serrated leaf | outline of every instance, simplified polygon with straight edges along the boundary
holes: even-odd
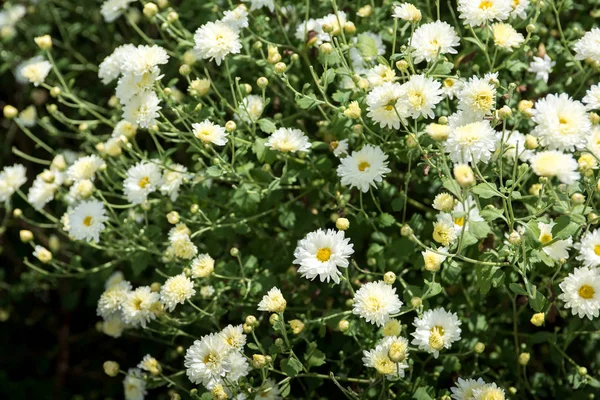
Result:
[[[476,194],[481,198],[488,199],[494,197],[500,197],[500,195],[495,184],[493,183],[481,183],[471,188],[471,191]]]
[[[258,120],[258,124],[261,130],[266,133],[271,133],[275,131],[277,129],[275,123],[271,121],[272,120],[265,118],[261,118],[263,119]]]
[[[386,213],[384,213],[379,216],[378,221],[377,221],[379,226],[383,228],[391,226],[396,222],[395,218],[390,214]]]

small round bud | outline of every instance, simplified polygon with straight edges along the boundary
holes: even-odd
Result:
[[[322,25],[322,29],[324,33],[332,33],[334,29],[333,25],[329,23],[325,23]]]
[[[269,319],[269,322],[271,325],[275,325],[280,319],[279,315],[275,313],[271,314],[271,315]]]
[[[439,399],[442,400],[452,400],[450,396],[448,395],[444,395]]]
[[[20,240],[24,243],[30,242],[34,237],[32,232],[28,230],[21,230],[19,233]]]
[[[189,65],[185,64],[184,64],[179,67],[179,72],[182,76],[186,76],[190,75],[191,71],[191,67]]]
[[[62,92],[60,87],[54,86],[56,87],[52,87],[52,89],[50,91],[50,95],[54,98],[58,97],[61,93]]]
[[[46,108],[49,113],[52,114],[56,113],[58,110],[58,108],[56,104],[48,104]]]
[[[511,386],[508,390],[510,394],[514,396],[515,395],[516,395],[518,391],[517,390],[516,388]]]
[[[333,47],[330,43],[326,42],[322,44],[321,45],[319,48],[319,52],[324,55],[328,55],[332,53],[333,51]]]
[[[407,61],[405,60],[397,60],[395,64],[396,67],[399,71],[404,72],[408,71],[409,65]]]
[[[498,117],[501,119],[507,119],[512,115],[512,111],[510,107],[506,105],[505,105],[497,111]]]
[[[587,215],[587,219],[588,223],[592,224],[596,224],[598,222],[598,218],[599,218],[598,214],[592,212]]]
[[[190,211],[192,214],[196,214],[199,210],[199,205],[194,203],[190,207]]]
[[[305,324],[301,321],[297,319],[296,319],[289,321],[289,323],[293,334],[297,335],[303,332],[304,328],[305,328]]]
[[[521,242],[521,236],[519,232],[515,230],[511,232],[508,239],[509,243],[513,245],[519,245]]]
[[[577,370],[578,374],[582,376],[586,376],[588,373],[587,368],[582,366],[579,366]]]
[[[387,284],[391,285],[395,283],[396,279],[396,275],[394,272],[390,271],[389,271],[384,274],[384,282]]]
[[[170,23],[176,22],[179,18],[178,12],[172,11],[168,13],[167,17],[167,21]]]
[[[53,44],[51,36],[46,34],[46,35],[41,36],[34,38],[35,43],[36,43],[41,50],[47,50],[51,49]]]
[[[286,64],[282,62],[277,62],[274,67],[275,73],[279,74],[283,74],[286,70],[287,68]]]
[[[396,363],[404,361],[406,358],[406,352],[407,348],[405,344],[404,343],[399,341],[394,341],[390,346],[388,352],[388,357],[389,357],[391,361]]]
[[[35,257],[41,262],[46,264],[51,262],[53,258],[53,256],[51,252],[45,248],[41,246],[37,245],[35,249],[34,254]]]
[[[344,231],[346,230],[350,227],[350,223],[348,219],[344,218],[337,218],[336,222],[335,220],[336,228],[339,230]]]
[[[254,328],[252,325],[247,324],[243,324],[243,329],[244,333],[249,334],[253,332]]]
[[[149,2],[144,5],[143,9],[143,13],[147,18],[151,18],[155,16],[158,12],[158,7],[155,3]]]
[[[574,204],[579,205],[584,203],[585,201],[585,197],[583,194],[579,193],[575,193],[571,195],[571,200]]]
[[[475,177],[473,171],[469,165],[465,164],[458,164],[454,166],[453,173],[455,178],[458,182],[461,187],[466,188],[472,186],[475,182]]]
[[[167,0],[157,0],[156,2],[158,6],[160,9],[164,9],[164,8],[168,7],[169,3],[169,1]]]
[[[249,325],[256,326],[258,322],[255,316],[251,315],[248,315],[245,319],[245,323]]]
[[[171,392],[170,395],[169,400],[181,400],[181,396],[177,393],[175,392]]]
[[[526,31],[529,33],[531,33],[535,32],[536,28],[537,27],[533,24],[528,24],[526,27]]]
[[[254,354],[253,357],[252,361],[254,368],[259,369],[263,368],[266,364],[266,358],[264,355],[258,354]]]
[[[267,78],[265,77],[259,77],[256,82],[258,87],[262,89],[263,89],[267,87],[269,82]]]
[[[49,247],[51,251],[56,253],[59,252],[61,243],[60,244],[60,240],[58,236],[54,234],[51,234],[48,239],[48,247]]]
[[[15,210],[14,208],[12,215],[13,213],[13,217],[18,218],[20,218],[22,215],[22,210],[20,208],[16,208]]]
[[[156,293],[160,292],[162,285],[158,282],[154,282],[150,285],[151,291]]]
[[[45,170],[40,174],[40,178],[46,183],[53,183],[55,179],[55,173],[49,170]]]
[[[364,18],[369,17],[371,14],[372,16],[373,9],[371,5],[366,5],[364,6],[359,8],[357,12],[357,16]]]
[[[530,354],[525,352],[526,353],[521,353],[518,358],[518,360],[519,364],[523,366],[527,365],[530,359]]]
[[[281,348],[281,346],[282,348],[285,344],[282,338],[277,338],[274,343],[275,343],[276,346]]]
[[[351,35],[355,34],[356,32],[356,27],[354,23],[350,21],[348,21],[344,24],[343,28],[345,33]]]
[[[111,361],[106,361],[103,363],[103,367],[104,371],[108,376],[113,377],[117,376],[119,372],[119,365],[117,362]]]
[[[477,342],[474,347],[474,351],[478,354],[480,354],[484,352],[485,348],[485,344],[481,342]]]
[[[349,328],[349,321],[344,319],[343,319],[338,322],[338,329],[342,332],[346,332]]]
[[[590,120],[592,124],[596,125],[600,124],[600,115],[594,112],[590,112],[589,115]]]
[[[419,297],[412,297],[410,301],[412,307],[416,309],[422,306],[422,299]]]
[[[543,325],[545,319],[545,315],[543,312],[539,312],[534,314],[533,315],[530,320],[530,321],[533,325],[538,327]]]
[[[536,137],[529,134],[525,136],[525,145],[524,145],[527,150],[532,150],[536,149],[539,145],[537,137]]]
[[[177,211],[172,211],[167,214],[167,219],[169,223],[174,225],[180,222],[180,216],[179,213]]]
[[[236,247],[232,247],[230,250],[230,255],[233,257],[238,257],[240,253],[239,249]]]
[[[235,131],[237,127],[235,122],[231,120],[228,120],[225,125],[225,129],[230,133]]]
[[[14,107],[10,105],[6,105],[3,109],[3,113],[4,117],[8,119],[12,119],[16,117],[18,114],[18,110]]]
[[[410,237],[413,233],[413,231],[411,227],[407,224],[406,224],[402,226],[400,232],[402,237]]]
[[[145,211],[149,211],[151,208],[151,203],[147,200],[146,200],[142,202],[140,206]]]

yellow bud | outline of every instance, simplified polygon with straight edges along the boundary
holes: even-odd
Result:
[[[225,129],[230,133],[235,131],[237,127],[235,122],[231,120],[228,120],[225,125]]]
[[[280,74],[282,74],[286,71],[287,67],[285,63],[281,62],[277,62],[274,67],[274,69],[275,73]]]
[[[266,364],[266,358],[264,355],[258,354],[254,354],[253,357],[253,364],[254,368],[258,369],[263,368]]]
[[[32,232],[28,230],[22,230],[19,232],[20,240],[24,243],[26,243],[31,241],[34,237]]]
[[[4,117],[8,119],[12,119],[16,117],[18,114],[18,110],[14,107],[10,105],[6,105],[3,109],[3,113]]]
[[[545,314],[543,313],[544,312],[534,313],[530,320],[531,323],[535,326],[539,327],[543,325],[545,318]]]
[[[417,308],[421,307],[422,303],[422,299],[419,297],[412,297],[410,301],[412,307],[416,309]]]
[[[481,342],[477,342],[474,347],[474,351],[479,354],[483,353],[485,349],[485,344]]]
[[[290,321],[289,322],[289,323],[293,333],[296,335],[300,334],[304,329],[305,328],[305,324],[301,321],[297,319],[295,319]]]
[[[172,211],[167,214],[167,219],[169,223],[174,225],[180,222],[180,216],[179,213],[177,211]]]
[[[53,44],[51,36],[46,34],[46,35],[41,36],[34,38],[35,43],[36,43],[41,50],[47,50],[51,49]]]
[[[108,376],[113,377],[117,376],[119,371],[119,365],[117,362],[111,361],[105,361],[103,365],[103,366],[104,371]]]
[[[342,332],[346,332],[349,328],[349,321],[344,319],[338,322],[338,329]]]
[[[519,364],[523,366],[527,365],[530,359],[530,354],[528,353],[521,353],[518,358],[518,360]]]
[[[267,87],[269,82],[267,78],[265,77],[259,77],[257,80],[257,86],[262,89],[266,88]]]
[[[525,148],[529,150],[531,150],[535,149],[539,146],[537,137],[536,137],[529,134],[525,136]]]
[[[155,16],[158,12],[158,7],[155,3],[149,2],[144,5],[143,9],[143,13],[147,18],[151,18]]]
[[[392,285],[396,280],[396,275],[394,272],[390,271],[389,271],[384,274],[384,282],[387,284]]]
[[[463,164],[458,164],[454,166],[453,172],[456,180],[457,180],[460,186],[464,188],[472,186],[475,182],[475,177],[473,171],[469,165]]]
[[[344,231],[346,230],[350,227],[350,223],[348,219],[344,218],[337,218],[336,222],[335,220],[336,228],[339,230]]]

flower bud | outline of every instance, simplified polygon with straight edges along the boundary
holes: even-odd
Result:
[[[357,119],[361,117],[361,110],[359,105],[357,101],[352,101],[349,105],[347,109],[343,112],[346,117],[348,117],[352,119]]]
[[[108,376],[113,377],[117,376],[119,372],[119,365],[117,362],[113,361],[106,361],[103,363],[103,367],[104,371]]]
[[[453,170],[454,176],[457,181],[461,187],[466,188],[472,186],[475,182],[475,177],[473,171],[469,165],[462,164],[455,165]]]
[[[290,321],[289,322],[290,326],[292,330],[292,333],[296,335],[297,335],[304,331],[305,325],[301,320],[295,319]]]
[[[252,360],[254,368],[258,369],[263,368],[266,364],[266,358],[264,355],[258,354],[254,354],[253,356],[253,360]]]
[[[35,248],[34,255],[39,261],[46,264],[50,262],[51,262],[53,257],[51,252],[45,248],[41,246],[37,245]]]
[[[48,239],[48,246],[52,252],[57,253],[60,249],[60,240],[58,236],[54,234],[51,234]]]
[[[230,255],[233,257],[238,257],[240,253],[239,249],[236,247],[232,247],[230,250]]]
[[[49,170],[45,170],[40,174],[40,178],[46,183],[53,183],[55,179],[55,173]]]
[[[349,321],[344,319],[343,319],[338,322],[338,329],[342,332],[346,332],[349,328]]]
[[[336,222],[335,220],[336,228],[339,230],[344,231],[346,230],[350,227],[350,223],[348,219],[344,218],[337,218]]]
[[[474,347],[474,351],[478,354],[480,354],[484,352],[485,348],[485,344],[481,342],[477,342]]]
[[[269,319],[269,322],[271,325],[275,325],[280,319],[279,315],[275,313],[271,314],[271,315]]]
[[[49,113],[52,114],[56,113],[58,110],[58,108],[56,104],[48,104],[46,108]]]
[[[396,363],[404,361],[406,358],[406,346],[401,342],[393,342],[390,346],[389,350],[388,351],[388,357],[389,357],[391,361]]]
[[[519,232],[515,230],[513,230],[510,234],[508,240],[510,244],[515,245],[519,245],[521,242],[521,236]]]
[[[212,388],[211,393],[213,399],[216,400],[225,400],[229,397],[228,396],[223,387],[221,384],[217,384]]]
[[[396,279],[396,275],[394,272],[390,271],[389,271],[384,274],[384,282],[387,284],[391,285],[395,283]]]
[[[10,105],[6,105],[3,109],[3,113],[4,117],[8,119],[12,119],[16,117],[18,114],[18,110],[14,107]]]
[[[422,306],[422,299],[419,297],[412,297],[410,301],[412,307],[416,309]]]
[[[587,215],[587,219],[588,223],[593,224],[597,224],[599,216],[595,213],[592,212]]]
[[[51,36],[46,34],[46,35],[41,36],[34,38],[35,43],[36,43],[41,50],[47,50],[51,49],[53,44]]]
[[[408,70],[409,66],[408,62],[405,60],[397,60],[395,64],[397,69],[402,72],[406,72]]]
[[[589,115],[590,120],[592,124],[596,125],[600,124],[600,115],[594,112],[590,112]]]
[[[176,22],[179,18],[178,12],[172,11],[168,13],[167,17],[167,21],[170,23]]]
[[[579,366],[577,370],[578,374],[582,376],[586,376],[588,373],[587,368],[582,366]]]
[[[530,359],[530,354],[525,352],[526,353],[521,353],[518,358],[518,360],[519,364],[523,366],[527,365]]]
[[[528,118],[532,116],[532,114],[533,102],[528,100],[520,100],[518,104],[518,108],[519,112],[520,112]]]
[[[543,312],[539,312],[534,314],[533,315],[530,320],[530,321],[533,325],[538,327],[543,325],[545,319],[545,315]]]
[[[262,89],[263,89],[267,87],[269,82],[267,78],[265,77],[259,77],[256,82],[258,87]]]
[[[442,212],[450,212],[454,207],[455,199],[451,194],[447,193],[441,193],[435,196],[432,206],[435,209]]]
[[[285,72],[287,68],[286,64],[282,62],[279,62],[275,64],[274,69],[275,73],[280,75],[284,73]]]
[[[364,6],[359,8],[357,12],[357,16],[364,18],[368,17],[371,15],[372,15],[373,10],[371,5],[366,5]]]
[[[536,137],[529,134],[525,136],[525,145],[524,145],[527,150],[532,150],[536,149],[539,145],[537,137]]]
[[[584,203],[585,201],[585,197],[583,194],[579,193],[575,193],[571,195],[571,200],[573,203],[574,204],[579,205]]]
[[[186,76],[190,75],[191,71],[191,67],[189,65],[185,64],[184,64],[179,67],[179,72],[182,76]]]
[[[535,32],[536,28],[537,27],[533,24],[528,24],[526,27],[526,31],[529,33],[531,33]]]
[[[22,210],[19,208],[17,208],[13,210],[13,217],[18,218],[20,218],[22,215]]]
[[[507,119],[512,115],[512,111],[510,107],[506,105],[505,105],[497,111],[498,118],[501,119]]]
[[[406,224],[402,226],[400,232],[402,237],[408,237],[412,235],[413,233],[413,231],[411,227],[407,224]]]
[[[141,208],[145,211],[149,211],[151,208],[151,204],[147,199],[140,204]]]
[[[517,390],[516,388],[511,386],[508,390],[510,394],[514,396],[515,395],[516,395],[518,391]]]
[[[230,133],[235,131],[237,127],[235,122],[231,120],[228,120],[225,125],[225,129]]]
[[[351,21],[347,21],[344,25],[343,28],[345,33],[351,35],[355,34],[356,32],[356,28],[355,24]]]
[[[30,242],[34,237],[32,232],[28,230],[21,230],[19,233],[20,240],[24,243]]]
[[[167,219],[169,223],[174,225],[180,222],[180,216],[179,213],[177,211],[172,211],[167,214]]]
[[[324,55],[328,55],[332,53],[333,51],[333,47],[330,43],[326,42],[322,44],[321,45],[319,48],[319,53]]]
[[[243,324],[243,329],[244,333],[249,334],[253,332],[254,328],[252,325],[247,324]]]
[[[147,18],[151,18],[155,16],[158,12],[158,7],[155,3],[149,2],[144,5],[143,9],[143,13]]]
[[[439,142],[444,141],[449,137],[450,131],[450,127],[445,124],[441,124],[431,123],[426,126],[426,133],[434,140]]]

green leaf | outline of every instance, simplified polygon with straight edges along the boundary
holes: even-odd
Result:
[[[520,295],[527,296],[528,294],[526,290],[524,289],[519,285],[515,283],[510,283],[509,286],[510,290],[514,293]]]
[[[206,173],[210,176],[213,177],[217,177],[223,174],[221,173],[223,172],[221,168],[215,165],[212,166],[206,169]]]
[[[288,377],[295,377],[303,368],[301,363],[295,358],[289,358],[287,359],[283,359],[280,364],[281,366],[282,371],[286,373]]]
[[[427,388],[423,387],[419,387],[414,393],[412,398],[416,400],[434,400],[434,398],[428,393],[427,392]]]
[[[461,193],[462,193],[461,188],[457,181],[454,179],[449,179],[447,178],[442,180],[443,187],[445,188],[449,191],[456,197],[460,200],[462,198]]]
[[[318,367],[325,364],[325,354],[317,349],[317,345],[316,342],[311,342],[308,347],[307,351],[304,355],[304,359],[306,362],[307,368],[309,369],[312,367]]]
[[[289,229],[293,228],[295,224],[296,220],[296,216],[294,212],[287,210],[283,210],[278,217],[278,220],[282,227]]]
[[[450,62],[445,61],[443,62],[438,64],[431,73],[433,75],[446,75],[450,74],[454,66],[454,64]]]
[[[491,231],[491,229],[487,222],[483,221],[469,221],[468,223],[469,229],[469,233],[471,233],[474,237],[478,239],[482,239],[486,237]]]
[[[483,218],[489,222],[502,217],[504,212],[502,209],[492,208],[486,208],[480,212],[480,214]]]
[[[258,120],[258,124],[261,130],[266,133],[271,133],[275,131],[277,129],[275,123],[271,121],[272,120],[265,118],[261,118],[263,119]]]
[[[317,105],[317,101],[313,98],[306,96],[304,97],[296,98],[296,102],[300,108],[305,109],[310,109],[316,106]]]
[[[395,218],[390,214],[386,213],[382,213],[379,217],[377,222],[379,226],[383,228],[391,226],[396,222]]]
[[[334,69],[328,69],[323,72],[321,79],[321,81],[322,85],[326,87],[334,81],[335,77],[336,74]]]
[[[260,201],[260,196],[259,189],[253,185],[244,183],[233,193],[232,201],[243,210],[253,210],[257,206]]]
[[[533,309],[534,311],[539,312],[544,308],[545,302],[546,300],[544,296],[540,291],[536,290],[536,286],[533,286],[534,291],[533,289],[532,297],[529,298],[529,304]]]
[[[476,194],[481,198],[488,199],[496,196],[500,198],[500,195],[495,184],[493,183],[482,183],[472,187],[471,191]]]
[[[357,35],[357,40],[356,47],[358,51],[363,58],[368,58],[366,57],[375,58],[378,54],[378,49],[377,44],[374,38],[369,35],[365,33]]]

